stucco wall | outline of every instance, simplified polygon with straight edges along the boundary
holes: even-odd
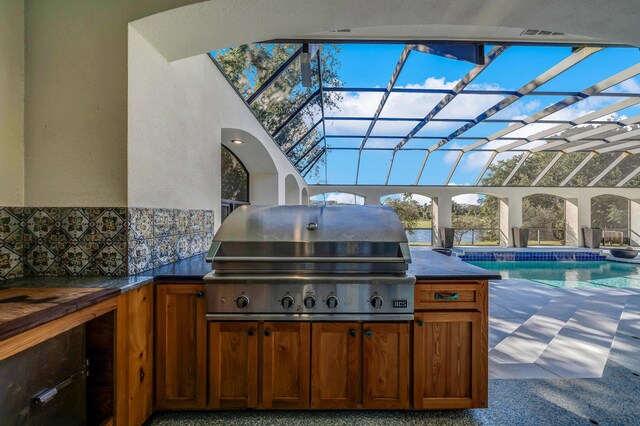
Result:
[[[24,106],[24,4],[23,0],[2,0],[0,4],[0,206],[22,206],[24,202],[24,142],[23,138]]]
[[[156,0],[152,1],[108,0],[28,0],[25,7],[26,70],[25,129],[25,203],[32,206],[125,206],[127,202],[127,54],[128,22],[168,9],[196,2],[192,0]]]
[[[219,218],[220,200],[220,154],[222,138],[236,133],[245,144],[229,147],[240,156],[251,175],[251,202],[258,204],[273,204],[284,203],[285,176],[296,172],[253,115],[207,56],[201,55],[169,63],[131,26],[129,40],[129,77],[128,184],[128,206],[200,209],[213,209]],[[235,132],[224,129],[233,128]]]

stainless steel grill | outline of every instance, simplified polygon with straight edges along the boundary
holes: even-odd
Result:
[[[242,206],[230,215],[216,234],[207,259],[213,262],[214,271],[206,276],[208,319],[237,319],[362,320],[396,320],[412,318],[414,277],[406,275],[411,258],[404,230],[395,212],[390,207],[376,206]]]

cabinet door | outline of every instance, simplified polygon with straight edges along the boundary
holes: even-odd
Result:
[[[480,348],[480,326],[481,312],[426,312],[415,314],[414,337],[414,408],[420,409],[467,408],[479,406],[480,387],[482,371],[483,358]]]
[[[206,334],[206,308],[204,296],[204,285],[192,284],[164,284],[157,286],[156,349],[156,403],[158,409],[200,409],[206,407],[206,353],[207,349]]]
[[[210,408],[234,409],[241,408],[254,408],[257,404],[258,382],[258,322],[209,322],[209,372]]]
[[[410,360],[409,323],[366,323],[362,326],[364,330],[363,345],[363,385],[364,389],[363,402],[365,408],[378,408],[391,409],[408,408],[409,404],[410,369]]]
[[[116,314],[117,318],[116,339],[116,424],[134,426],[143,424],[153,411],[153,306],[154,286],[150,284],[133,290],[119,296]]]
[[[262,393],[262,403],[264,408],[309,408],[310,372],[310,322],[264,322],[262,329]]]
[[[356,408],[360,398],[360,378],[361,326],[357,323],[343,323],[313,323],[312,328],[312,371],[311,400],[312,408],[334,409],[341,408]]]

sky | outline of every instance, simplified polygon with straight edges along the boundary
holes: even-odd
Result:
[[[432,153],[425,159],[425,149],[430,147],[505,98],[503,94],[472,94],[468,90],[517,90],[571,55],[571,47],[533,46],[510,46],[474,79],[472,83],[434,117],[453,121],[430,121],[416,135],[430,139],[411,139],[395,155],[391,170],[392,149],[418,124],[415,120],[377,121],[366,144],[366,148],[379,148],[362,152],[357,183],[364,185],[384,185],[389,175],[389,185],[414,185],[424,162],[423,172],[417,184],[422,185],[443,185],[457,160],[461,149],[508,127],[512,123],[480,123]],[[334,108],[325,107],[326,153],[325,161],[317,163],[318,173],[309,173],[306,178],[310,184],[321,183],[340,185],[355,185],[359,154],[358,149],[370,124],[370,120],[339,120],[344,117],[371,118],[375,113],[382,97],[382,92],[351,91],[341,93],[342,98]],[[640,50],[636,48],[607,48],[591,55],[492,116],[491,119],[521,120],[566,99],[568,95],[546,95],[539,92],[580,92],[640,62]],[[340,66],[335,68],[341,87],[359,89],[386,88],[405,46],[400,44],[341,44],[337,56]],[[420,52],[411,51],[394,87],[412,89],[451,89],[473,68],[474,64]],[[500,140],[493,140],[463,155],[449,181],[449,185],[473,185],[495,150],[514,142],[508,138],[525,138],[558,125],[550,123],[533,123],[513,131]],[[445,95],[441,93],[407,93],[391,92],[379,118],[401,118],[422,119]],[[603,108],[631,99],[625,96],[587,97],[543,119],[548,120],[573,120]],[[640,77],[635,76],[604,91],[623,94],[640,94]],[[640,115],[639,103],[598,117],[597,120],[619,120]],[[319,102],[306,106],[316,123],[321,117]],[[494,162],[516,156],[523,151],[510,151],[497,154]],[[534,140],[517,149],[526,150],[544,144],[542,140]],[[324,45],[323,53],[334,51],[331,45]],[[486,54],[495,46],[485,46]],[[331,148],[353,148],[348,150]]]
[[[535,96],[536,91],[581,91],[627,68],[640,62],[640,50],[633,48],[609,48],[594,54],[543,85],[531,94],[522,98],[492,117],[496,119],[523,119],[563,99],[567,96]],[[331,146],[358,148],[363,138],[342,138],[334,136],[362,136],[370,124],[369,120],[331,120],[330,117],[372,117],[379,104],[382,94],[378,92],[346,92],[337,109],[325,110],[328,154],[326,164],[326,182],[330,184],[354,184],[358,159],[358,151],[330,150]],[[570,47],[547,47],[513,46],[506,50],[475,79],[467,89],[516,90],[571,54]],[[358,45],[346,44],[340,46],[338,75],[343,87],[356,88],[386,88],[404,45]],[[413,51],[410,55],[396,83],[395,88],[451,89],[474,65],[469,63]],[[391,93],[380,117],[422,118],[439,102],[444,94]],[[506,96],[493,94],[479,95],[461,93],[438,114],[437,118],[460,119],[472,119],[502,100]],[[358,184],[385,184],[392,155],[391,151],[363,151]],[[414,184],[425,156],[424,151],[400,150],[396,155],[388,184],[410,185]],[[366,147],[393,148],[402,139],[388,136],[404,136],[416,125],[415,121],[379,121],[374,127]],[[421,180],[420,185],[439,185],[444,183],[458,156],[458,151],[435,151],[429,155]],[[464,155],[449,184],[466,185],[473,184],[490,156],[491,152],[469,152]],[[547,117],[550,120],[570,120],[623,100],[624,97],[589,97]],[[465,123],[463,122],[431,122],[419,132],[418,136],[445,137]],[[468,137],[485,137],[508,126],[508,123],[480,123],[461,136]],[[510,137],[526,137],[555,126],[552,124],[532,124],[510,133]],[[640,93],[640,78],[636,77],[607,90],[622,93]],[[640,107],[634,106],[603,117],[598,120],[626,118],[640,113]],[[404,148],[425,148],[433,145],[438,139],[414,140],[406,144]],[[466,147],[476,140],[455,139],[443,147],[452,149]],[[513,141],[492,141],[483,148],[497,148]],[[534,142],[521,147],[527,149],[542,143]],[[323,164],[320,175],[320,183],[325,177]]]

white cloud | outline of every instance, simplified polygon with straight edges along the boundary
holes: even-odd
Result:
[[[353,194],[345,193],[339,193],[335,192],[333,193],[329,193],[325,194],[326,196],[326,201],[329,202],[331,201],[343,204],[354,204],[355,199],[355,204],[364,205],[364,198]],[[317,196],[313,197],[315,201],[316,200],[320,202],[322,201],[322,194]]]
[[[423,205],[430,205],[432,202],[431,198],[421,195],[415,194],[411,194],[411,198],[416,201],[420,204]],[[402,194],[393,194],[391,195],[385,196],[380,199],[381,203],[384,203],[385,200],[391,198],[391,199],[400,198],[404,195]]]
[[[452,200],[459,204],[463,204],[478,205],[479,203],[479,199],[483,197],[482,196],[477,194],[465,194],[453,197],[452,196]]]

